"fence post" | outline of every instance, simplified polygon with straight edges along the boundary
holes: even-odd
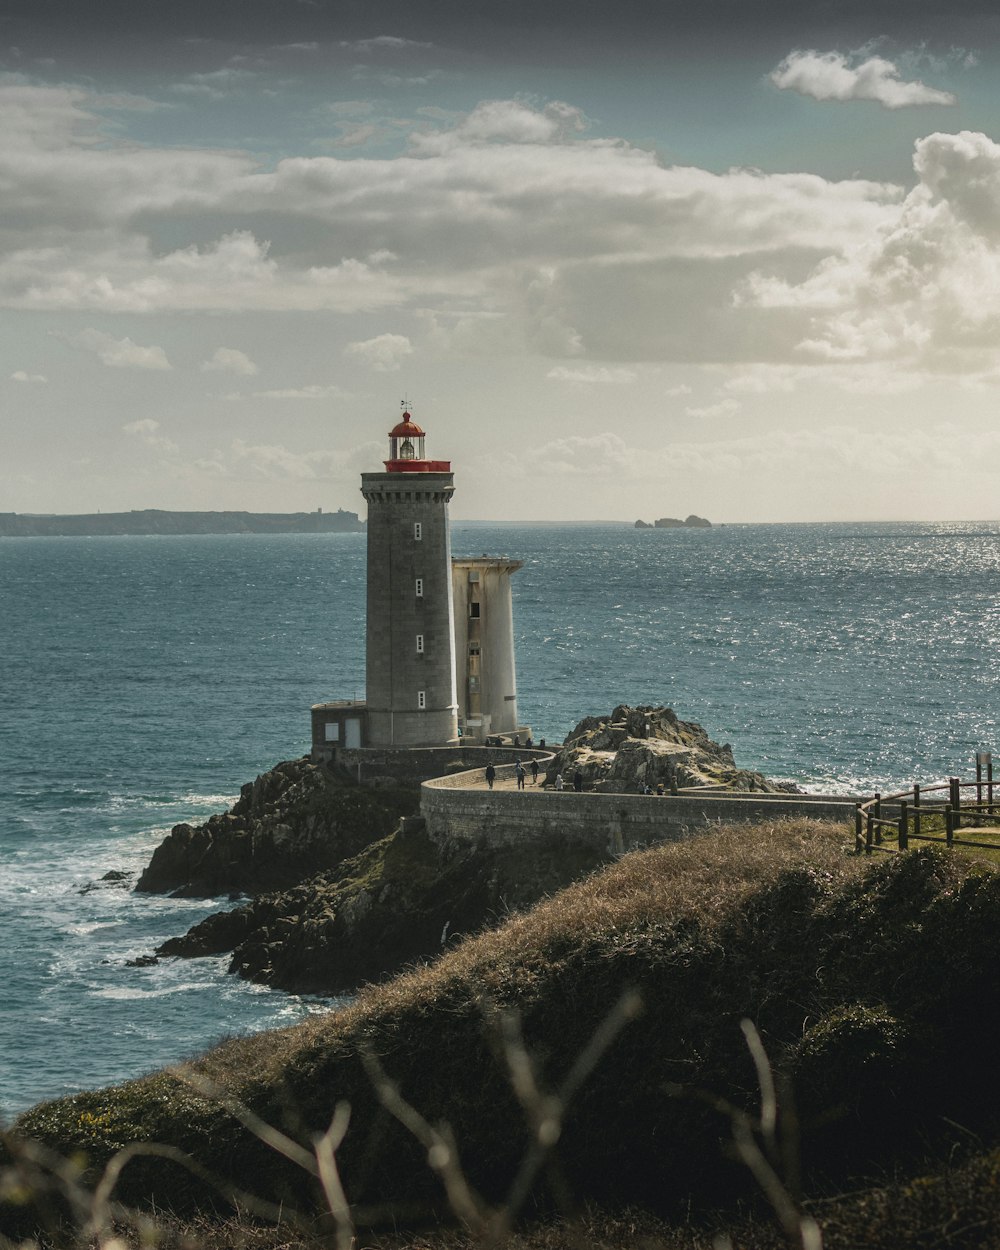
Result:
[[[951,805],[954,810],[954,828],[957,829],[961,827],[961,808],[960,779],[956,777],[950,779],[950,789]]]
[[[993,778],[992,751],[990,757],[987,763],[987,794],[990,814],[992,814],[993,808]]]
[[[953,844],[954,840],[955,820],[955,814],[951,804],[947,804],[945,810],[946,843],[950,848]]]
[[[860,854],[863,844],[863,825],[862,804],[856,801],[855,808],[855,851]]]
[[[873,813],[870,808],[867,815],[866,830],[866,846],[865,844],[866,853],[871,853],[873,843],[874,821]]]
[[[900,806],[898,841],[899,850],[904,850],[908,849],[908,809],[907,802],[903,800]]]
[[[880,846],[882,842],[881,809],[881,797],[880,793],[876,793],[874,806],[875,822],[875,843]]]
[[[919,783],[914,785],[913,812],[913,830],[914,836],[919,836],[921,832],[921,819],[920,802],[921,796]]]

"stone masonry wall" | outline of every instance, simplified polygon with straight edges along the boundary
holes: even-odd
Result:
[[[841,797],[757,795],[742,797],[703,795],[657,796],[545,790],[530,787],[523,791],[467,790],[468,778],[458,774],[425,782],[421,789],[421,811],[431,838],[438,843],[487,841],[502,846],[550,839],[579,841],[617,854],[655,843],[680,840],[715,823],[754,823],[799,816],[852,822],[855,801]],[[498,776],[513,774],[512,765],[498,769]]]

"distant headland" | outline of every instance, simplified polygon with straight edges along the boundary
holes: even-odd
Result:
[[[287,514],[238,511],[176,511],[145,509],[126,512],[67,515],[0,513],[0,537],[74,536],[239,534],[248,533],[318,533],[363,532],[364,524],[356,513],[339,509],[335,512],[314,511]]]
[[[710,528],[713,524],[705,518],[692,514],[683,520],[676,518],[659,518],[651,524],[640,519],[635,521],[634,528],[639,529],[663,529],[686,528]]]

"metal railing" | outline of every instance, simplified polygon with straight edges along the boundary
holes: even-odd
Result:
[[[1000,827],[1000,800],[995,801],[992,769],[989,778],[963,781],[958,778],[927,786],[916,784],[908,790],[889,795],[875,794],[873,798],[855,804],[855,851],[896,853],[907,850],[913,841],[936,842],[949,846],[966,846],[992,850],[1000,850],[1000,841],[988,842],[960,835],[963,827],[973,833],[986,831],[994,824]],[[974,799],[963,799],[963,791],[974,791]],[[939,792],[947,792],[947,797],[938,798]]]

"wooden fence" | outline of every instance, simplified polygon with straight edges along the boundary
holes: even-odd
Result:
[[[1000,800],[994,802],[994,786],[991,769],[987,780],[980,776],[974,782],[951,778],[946,782],[923,787],[918,784],[905,791],[889,795],[875,794],[872,799],[857,803],[855,814],[856,851],[895,853],[906,850],[913,841],[936,842],[949,846],[967,846],[995,850],[1000,849],[1000,841],[989,842],[962,835],[963,828],[970,834],[985,833],[994,826],[1000,826]]]

